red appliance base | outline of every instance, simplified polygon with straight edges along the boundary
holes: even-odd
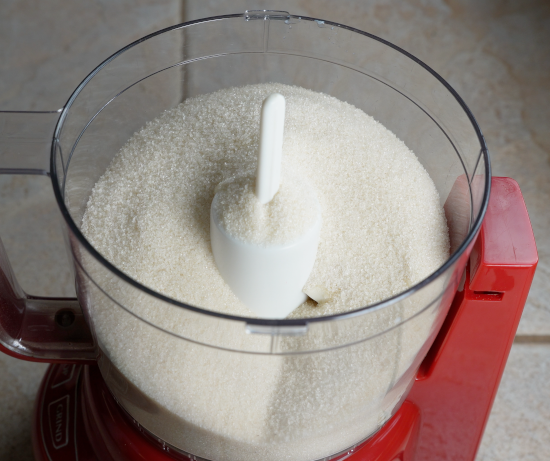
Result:
[[[517,183],[509,178],[493,178],[491,199],[481,231],[472,251],[463,286],[456,294],[446,319],[434,343],[420,367],[416,380],[406,400],[395,415],[372,438],[333,459],[353,461],[473,461],[475,457],[517,328],[538,260],[533,234],[523,199]],[[38,461],[107,461],[199,459],[191,455],[182,454],[144,430],[118,405],[105,384],[96,365],[56,364],[50,367],[42,383],[36,403],[33,431],[34,452]]]
[[[191,455],[184,454],[153,436],[129,416],[115,400],[103,380],[97,366],[69,364],[55,364],[50,366],[44,378],[36,401],[33,434],[34,451],[37,461],[127,461],[141,459],[151,461],[165,461],[199,459]],[[417,437],[419,421],[419,411],[413,403],[405,402],[391,420],[372,438],[351,450],[336,457],[334,461],[346,460],[355,461],[386,459],[407,460],[402,455],[412,450]],[[363,456],[363,450],[368,447],[369,457]]]

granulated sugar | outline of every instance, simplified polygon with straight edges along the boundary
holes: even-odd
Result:
[[[217,199],[214,203],[214,211],[218,217],[220,224],[228,234],[242,241],[256,244],[271,245],[281,245],[291,243],[307,232],[318,220],[319,207],[313,187],[303,178],[293,178],[289,174],[283,180],[277,193],[271,201],[263,206],[255,196],[255,177],[237,177],[225,182],[216,188]]]
[[[225,225],[248,238],[276,242],[291,240],[313,217],[308,194],[313,194],[322,208],[322,228],[316,263],[305,289],[325,293],[326,300],[316,305],[309,301],[294,311],[291,317],[316,317],[352,310],[397,294],[434,272],[449,257],[447,225],[435,186],[413,153],[388,130],[357,108],[323,94],[279,84],[265,84],[224,90],[187,100],[149,123],[126,143],[93,189],[81,228],[93,246],[117,267],[146,286],[185,303],[228,314],[253,316],[230,291],[218,272],[210,249],[209,228],[210,205],[219,184],[237,177],[254,178],[261,103],[270,93],[281,93],[286,99],[285,135],[280,196],[266,216],[259,216],[250,194],[251,180],[239,179],[236,183],[242,195],[235,213],[229,211]],[[118,280],[83,260],[84,267],[103,291],[90,284],[86,287],[91,316],[100,346],[113,364],[102,370],[108,384],[129,412],[146,428],[169,443],[203,458],[226,461],[317,459],[345,449],[373,432],[388,419],[414,374],[416,357],[432,333],[444,281],[438,281],[399,303],[357,317],[310,330],[302,337],[247,335],[243,325],[202,317],[123,288]],[[235,351],[267,352],[266,341],[277,351],[294,355],[260,355]],[[290,226],[272,226],[274,218],[293,223],[299,214],[301,221]],[[243,210],[260,223],[249,228]],[[292,213],[282,210],[283,203],[294,203]],[[126,310],[115,305],[103,292],[117,299]],[[120,371],[122,378],[111,379],[115,371]],[[304,195],[304,201],[296,201],[296,193]]]
[[[305,304],[293,313],[292,317],[307,317],[334,314],[371,304],[401,292],[435,271],[448,258],[448,232],[438,194],[429,176],[411,151],[387,129],[357,108],[328,96],[295,87],[272,84],[228,89],[191,99],[150,122],[127,142],[93,190],[81,228],[94,247],[116,266],[143,284],[171,297],[203,308],[244,316],[254,316],[233,294],[218,272],[210,249],[209,226],[210,205],[218,184],[236,176],[255,176],[261,102],[269,93],[280,92],[286,99],[282,177],[303,178],[304,183],[312,186],[321,205],[323,223],[316,262],[306,288],[321,289],[328,293],[327,300],[316,306]],[[279,231],[273,238],[289,238]]]

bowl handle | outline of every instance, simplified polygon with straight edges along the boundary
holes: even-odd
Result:
[[[3,245],[0,238],[0,351],[23,360],[60,363],[67,362],[87,362],[95,360],[97,352],[92,335],[76,298],[46,298],[27,295],[21,288],[15,277]],[[49,112],[0,112],[0,174],[26,174],[49,175],[49,161],[54,129],[62,110]]]

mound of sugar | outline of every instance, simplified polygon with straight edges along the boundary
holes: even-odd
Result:
[[[232,293],[218,273],[210,248],[209,227],[210,207],[217,185],[236,176],[255,176],[261,102],[269,93],[278,92],[286,97],[285,137],[283,147],[282,176],[299,177],[314,190],[321,206],[323,222],[316,262],[305,289],[314,288],[328,293],[325,301],[316,306],[307,302],[290,315],[294,317],[312,317],[339,313],[374,303],[403,291],[435,271],[448,257],[448,232],[438,193],[427,173],[411,151],[387,129],[360,110],[335,98],[296,87],[277,84],[266,84],[224,90],[190,99],[150,122],[123,147],[92,192],[82,224],[82,230],[94,247],[116,266],[138,281],[172,298],[208,309],[243,316],[254,316]],[[286,222],[270,237],[276,240],[288,238],[293,226],[287,227]],[[227,226],[242,226],[242,221],[227,218]],[[248,229],[250,239],[262,231]]]
[[[326,294],[325,302],[303,304],[290,315],[294,317],[314,317],[348,311],[390,297],[428,276],[448,258],[448,237],[445,219],[435,186],[412,152],[389,131],[359,109],[326,95],[278,83],[223,90],[187,100],[149,123],[124,145],[92,192],[82,224],[84,235],[107,259],[139,282],[175,299],[223,313],[251,316],[219,276],[209,245],[209,211],[217,185],[234,177],[254,177],[261,103],[266,96],[277,91],[287,98],[282,176],[298,178],[315,193],[322,210],[323,225],[316,263],[306,287]],[[414,374],[414,360],[432,332],[442,288],[437,282],[417,293],[414,297],[327,328],[314,329],[303,337],[278,337],[280,351],[317,351],[321,343],[328,348],[321,353],[280,355],[240,354],[245,341],[256,341],[260,352],[265,351],[265,335],[245,335],[229,329],[222,318],[203,322],[183,309],[155,304],[142,293],[127,296],[122,310],[91,283],[87,286],[92,321],[100,344],[112,364],[101,371],[134,419],[168,443],[207,459],[239,460],[317,459],[347,448],[373,432],[388,419]],[[250,238],[292,239],[293,226],[250,226],[229,213],[226,225],[249,234]],[[84,262],[90,275],[107,295],[122,290],[119,281]],[[191,324],[196,341],[187,341],[162,330],[185,336]],[[296,227],[308,224],[307,208]],[[243,191],[243,207],[254,213]],[[294,220],[291,212],[279,219]],[[221,343],[223,348],[203,346]],[[118,370],[122,375],[109,382]]]
[[[216,188],[217,199],[214,203],[214,210],[223,229],[231,236],[245,242],[268,245],[281,245],[290,243],[296,240],[304,234],[316,223],[318,215],[318,204],[313,188],[305,181],[298,178],[283,178],[278,191],[272,200],[263,206],[257,198],[254,191],[256,178],[252,177],[237,177],[224,182]]]

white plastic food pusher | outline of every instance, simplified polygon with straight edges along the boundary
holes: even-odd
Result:
[[[315,224],[303,235],[293,242],[283,245],[262,245],[241,241],[229,235],[222,227],[215,211],[216,194],[212,203],[210,217],[210,231],[212,251],[218,270],[235,295],[253,312],[262,318],[283,319],[306,300],[307,296],[302,290],[310,274],[314,264],[318,246],[321,223],[320,211]],[[285,106],[285,98],[281,95],[275,92],[265,99],[262,106],[260,125],[260,141],[255,188],[255,194],[262,205],[271,201],[278,190],[280,185]]]

